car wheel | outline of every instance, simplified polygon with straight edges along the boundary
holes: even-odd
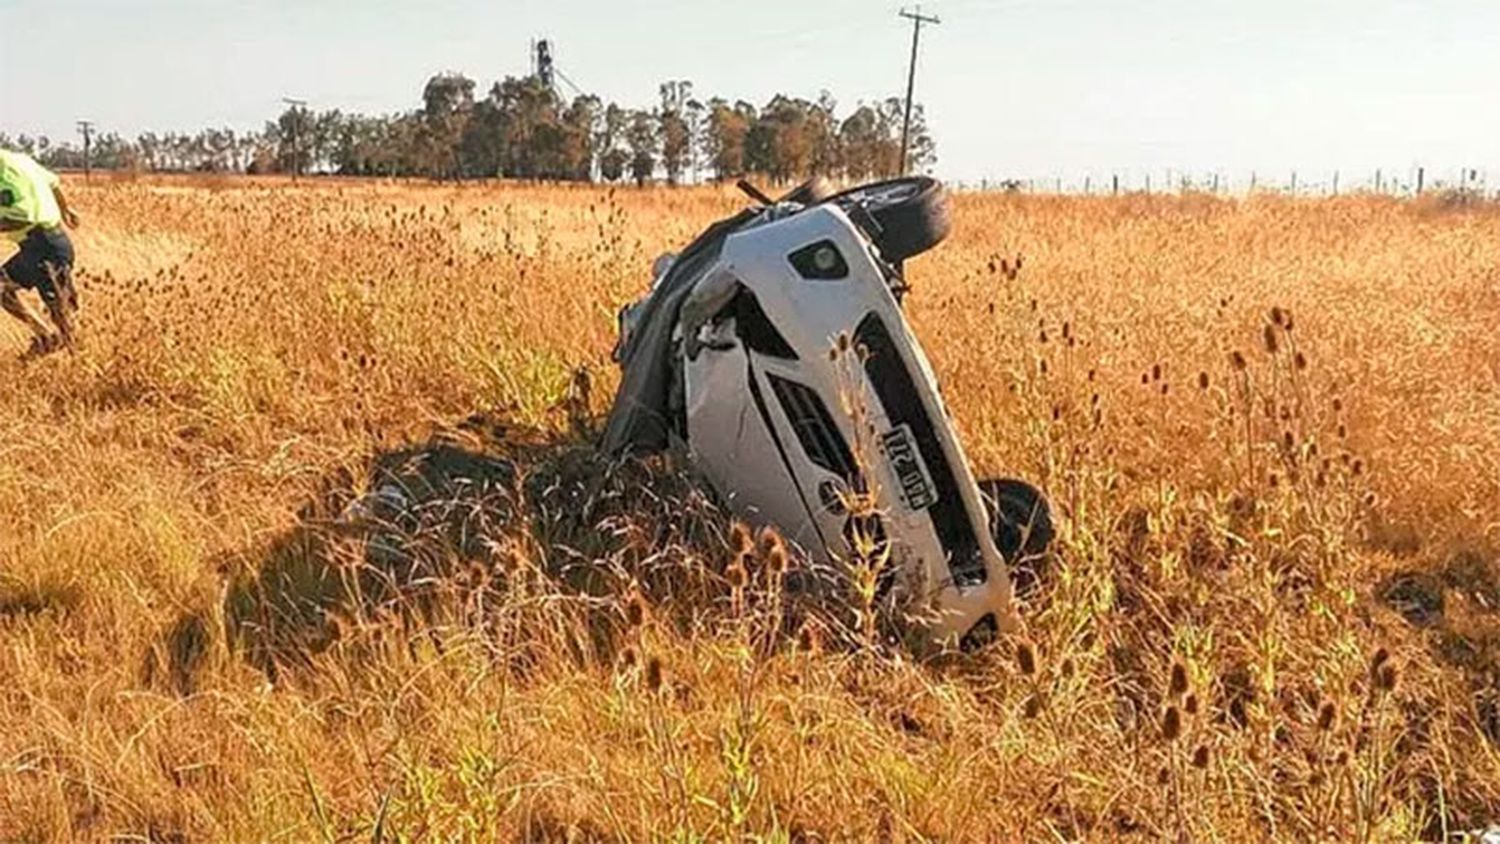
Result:
[[[1037,487],[1015,479],[988,479],[979,483],[982,498],[988,511],[991,533],[998,550],[1010,566],[1017,595],[1025,596],[1034,591],[1047,574],[1049,550],[1055,535],[1049,505]]]
[[[947,193],[941,183],[929,177],[919,176],[901,178],[864,185],[835,195],[827,200],[848,207],[859,206],[872,217],[880,230],[871,235],[887,260],[898,264],[906,259],[931,249],[943,240],[951,231],[951,220]]]

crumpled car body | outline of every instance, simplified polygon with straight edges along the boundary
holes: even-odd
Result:
[[[1012,586],[1007,567],[990,534],[987,511],[925,355],[902,313],[897,296],[904,286],[896,267],[883,257],[859,208],[824,201],[808,206],[782,202],[717,223],[674,258],[662,261],[648,297],[623,311],[617,358],[623,369],[621,386],[605,429],[603,446],[614,454],[643,455],[680,447],[735,514],[753,525],[772,525],[816,560],[835,565],[848,562],[858,547],[888,555],[887,565],[932,613],[932,632],[949,642],[982,639],[1014,625]]]

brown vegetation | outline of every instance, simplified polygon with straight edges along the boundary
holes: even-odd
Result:
[[[82,351],[0,371],[0,840],[729,840],[758,835],[773,840],[1412,840],[1493,821],[1500,785],[1500,216],[1379,199],[958,197],[953,239],[913,264],[910,309],[980,473],[1024,476],[1045,485],[1059,512],[1059,559],[1026,610],[1027,631],[972,657],[925,659],[847,628],[845,614],[785,589],[802,564],[776,541],[729,525],[699,488],[664,466],[608,466],[586,445],[610,395],[614,307],[643,287],[649,260],[738,203],[728,192],[481,186],[166,184],[143,181],[69,187],[88,216],[78,239],[86,337]],[[373,528],[340,518],[359,494],[396,488],[408,504]]]

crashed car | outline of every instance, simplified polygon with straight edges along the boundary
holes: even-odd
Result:
[[[658,259],[649,293],[622,309],[615,358],[622,368],[621,383],[604,432],[603,448],[617,455],[643,455],[675,449],[683,451],[736,515],[755,525],[770,524],[816,559],[830,563],[851,559],[856,542],[878,545],[903,583],[924,593],[938,639],[966,645],[982,642],[1015,622],[1014,582],[1007,564],[1039,557],[1051,535],[1050,517],[1040,493],[1020,481],[976,482],[942,400],[931,367],[901,310],[904,262],[940,243],[950,229],[947,194],[935,179],[912,176],[833,193],[812,182],[776,202],[740,183],[760,203],[710,227],[679,254]],[[873,500],[874,506],[855,513],[849,502]]]

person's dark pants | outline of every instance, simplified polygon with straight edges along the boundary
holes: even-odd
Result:
[[[76,309],[77,303],[71,276],[74,262],[74,251],[70,240],[62,227],[50,228],[35,227],[29,231],[21,244],[20,250],[3,264],[4,275],[13,283],[23,288],[35,290],[51,310],[64,305],[70,310]]]

